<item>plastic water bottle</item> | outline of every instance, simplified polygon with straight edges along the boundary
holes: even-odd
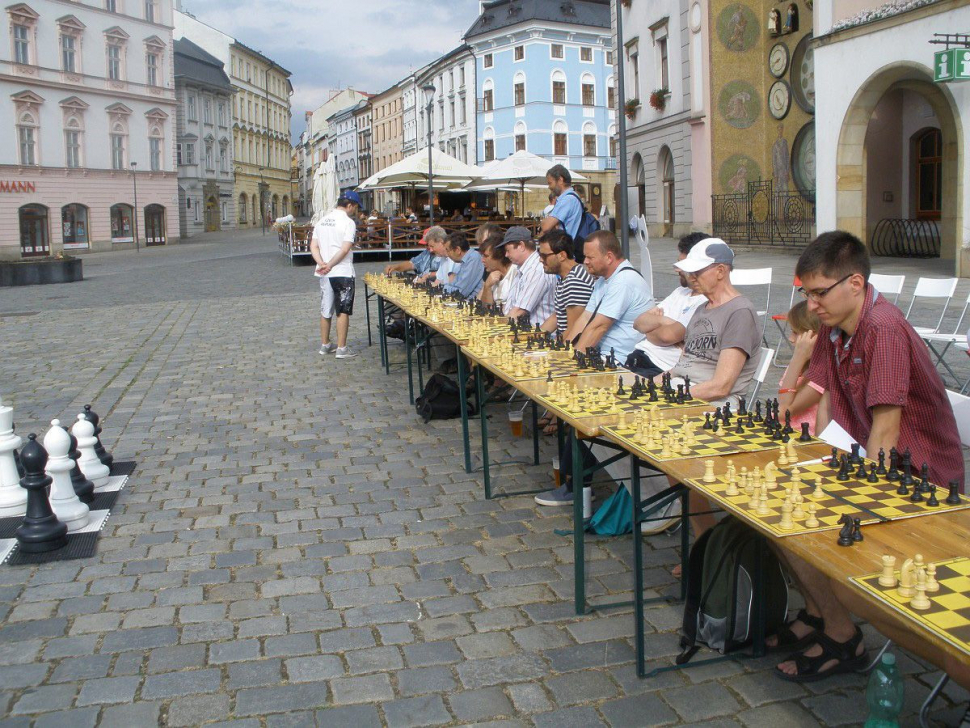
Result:
[[[891,728],[899,726],[898,717],[904,705],[904,685],[903,680],[897,668],[895,655],[890,653],[884,653],[880,661],[871,672],[866,692],[866,698],[869,709],[869,715],[864,728]]]

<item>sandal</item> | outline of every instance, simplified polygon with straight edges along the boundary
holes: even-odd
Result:
[[[539,428],[544,428],[548,426],[554,419],[553,415],[552,415],[546,410],[543,415],[538,419],[537,424]]]
[[[856,650],[863,640],[863,632],[856,626],[855,635],[845,642],[837,642],[820,631],[815,633],[812,641],[821,647],[821,652],[818,656],[809,657],[802,653],[790,655],[788,659],[795,662],[797,672],[791,676],[775,667],[775,675],[789,682],[815,682],[833,675],[856,671],[866,666],[868,662],[867,651],[863,650],[862,654],[856,655]],[[820,671],[821,667],[832,660],[837,662],[825,671]]]
[[[804,649],[815,641],[816,634],[824,629],[824,620],[820,617],[815,617],[807,613],[806,609],[801,609],[794,619],[782,626],[775,635],[778,640],[777,644],[768,648],[768,652],[773,652],[781,650],[796,651]],[[791,626],[797,620],[813,629],[800,639],[791,629]]]

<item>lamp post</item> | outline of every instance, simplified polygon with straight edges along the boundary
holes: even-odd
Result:
[[[433,98],[436,88],[431,84],[427,84],[421,87],[425,95],[426,105],[427,135],[428,157],[428,186],[429,208],[429,225],[434,225],[433,194],[433,169],[432,146],[432,122]]]
[[[260,215],[262,226],[262,235],[265,236],[265,221],[266,217],[265,215],[264,192],[264,181],[263,174],[264,168],[259,168],[260,177],[259,194],[259,199]]]
[[[136,245],[136,251],[140,252],[138,224],[138,209],[137,195],[136,170],[137,162],[131,162],[130,165],[132,173],[134,204],[133,214],[134,232],[134,237]]]
[[[622,14],[623,8],[621,2],[615,2],[617,32],[616,49],[618,62],[617,67],[618,71],[617,98],[618,103],[617,116],[618,121],[619,157],[618,161],[620,193],[619,208],[617,212],[620,221],[621,239],[621,246],[624,257],[629,258],[630,253],[629,238],[627,154],[626,137],[625,94],[625,74],[623,29]]]

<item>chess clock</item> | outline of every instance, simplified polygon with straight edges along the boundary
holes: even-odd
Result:
[[[791,62],[791,83],[792,93],[795,101],[806,113],[815,114],[815,89],[813,49],[811,47],[812,35],[808,34],[798,43],[792,55]]]
[[[776,78],[781,78],[789,68],[790,55],[787,46],[782,42],[777,42],[771,49],[768,56],[768,67],[771,74]]]
[[[787,115],[791,105],[791,89],[787,82],[783,80],[778,80],[771,86],[768,96],[768,103],[769,111],[775,120],[783,120]]]

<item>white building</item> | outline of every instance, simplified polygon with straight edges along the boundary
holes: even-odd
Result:
[[[147,0],[106,11],[102,0],[66,3],[56,0],[35,0],[10,4],[4,9],[10,43],[0,44],[0,117],[8,132],[0,150],[0,230],[0,259],[52,254],[62,250],[108,249],[135,245],[135,234],[144,245],[178,242],[177,190],[174,131],[176,104],[173,75],[171,0]]]
[[[329,138],[329,153],[334,156],[335,168],[337,172],[338,186],[341,191],[354,188],[360,183],[358,170],[357,134],[354,114],[356,104],[342,109],[327,119],[330,131]]]
[[[362,182],[372,175],[374,170],[372,136],[372,106],[368,98],[358,102],[354,108],[353,115],[357,136],[358,170],[359,179]],[[365,208],[370,209],[373,205],[373,193],[365,190],[361,195]]]
[[[406,157],[414,153],[423,146],[418,139],[418,131],[417,108],[421,101],[422,95],[416,83],[416,78],[424,69],[410,74],[401,82],[402,90],[402,115],[403,137],[403,155]]]
[[[844,229],[860,237],[878,254],[884,246],[875,230],[881,220],[920,221],[909,229],[936,227],[939,233],[941,257],[952,261],[955,274],[970,277],[970,171],[965,143],[970,137],[970,81],[934,83],[934,52],[944,47],[928,44],[935,34],[970,30],[970,6],[963,2],[948,0],[903,10],[870,12],[882,4],[877,0],[816,0],[814,7],[815,37],[813,57],[802,61],[815,64],[812,78],[820,80],[809,89],[817,109],[813,136],[804,142],[801,154],[793,150],[793,172],[797,164],[816,174],[817,230]],[[970,76],[970,49],[966,49],[965,72]]]
[[[421,88],[431,85],[435,88],[431,101],[432,110],[431,143],[443,151],[470,165],[477,164],[475,73],[475,60],[469,45],[462,45],[429,64],[416,76],[417,96],[417,145],[419,149],[427,147],[427,110],[428,100]]]

